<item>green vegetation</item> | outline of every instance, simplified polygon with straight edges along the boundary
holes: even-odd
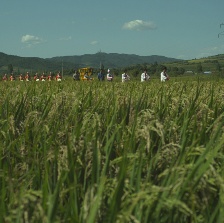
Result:
[[[104,65],[105,68],[117,68],[115,69],[131,66],[137,64],[141,64],[146,63],[148,64],[156,62],[160,63],[164,62],[168,62],[179,61],[179,60],[173,58],[169,58],[162,56],[142,56],[125,54],[121,54],[111,53],[109,54],[100,52],[95,54],[88,54],[77,56],[68,56],[48,58],[44,59],[35,57],[23,57],[8,55],[0,52],[0,73],[4,73],[6,72],[11,73],[9,68],[9,64],[13,69],[14,73],[20,74],[20,72],[24,73],[28,71],[34,74],[37,72],[41,73],[44,72],[57,72],[62,69],[62,65],[66,74],[72,73],[74,69],[77,70],[83,67],[91,67],[99,70],[100,63]]]
[[[145,223],[150,222],[156,223],[191,222],[200,223],[211,222],[222,222],[224,218],[224,155],[224,100],[224,79],[204,77],[192,79],[174,78],[165,83],[160,83],[159,79],[154,79],[147,83],[142,83],[133,81],[128,83],[115,82],[111,83],[94,81],[90,82],[77,82],[73,81],[55,82],[0,82],[1,101],[0,106],[0,155],[0,222],[38,222],[42,223],[57,222],[86,222],[90,223],[103,222],[111,223],[116,222],[126,223],[133,222]]]
[[[113,53],[109,54],[100,52],[92,55],[73,56],[57,57],[45,59],[37,58],[27,58],[15,56],[11,56],[1,53],[0,54],[0,71],[1,75],[14,73],[17,77],[21,72],[22,74],[29,72],[33,76],[36,72],[40,74],[52,72],[54,75],[60,71],[66,76],[70,76],[81,67],[93,67],[95,76],[99,72],[100,64],[105,68],[105,73],[109,67],[115,75],[121,75],[125,69],[134,77],[139,77],[143,69],[147,68],[151,77],[160,75],[161,70],[161,66],[166,66],[170,75],[175,76],[200,74],[204,72],[209,71],[213,74],[223,75],[224,65],[224,54],[204,58],[189,60],[178,60],[173,58],[169,58],[161,56],[144,56],[120,54]]]
[[[175,71],[175,69],[179,70],[184,69],[184,74],[189,73],[186,71],[192,71],[194,75],[195,74],[198,73],[196,74],[202,73],[206,71],[210,71],[214,74],[223,74],[224,66],[224,55],[222,54],[223,55],[218,55],[205,58],[196,59],[187,61],[186,60],[177,62],[170,63],[166,63],[166,66],[170,68],[170,71]]]

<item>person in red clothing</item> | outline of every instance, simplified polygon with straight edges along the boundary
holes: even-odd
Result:
[[[26,80],[24,81],[29,81],[30,79],[30,77],[29,72],[27,72],[24,79]]]
[[[10,81],[14,81],[14,77],[12,73],[10,76]]]
[[[45,81],[46,78],[44,73],[43,73],[40,78],[40,81]]]
[[[8,74],[4,74],[3,78],[2,79],[3,81],[7,81],[8,80],[7,75]]]
[[[36,73],[33,78],[35,82],[36,81],[39,81],[38,73]]]
[[[61,76],[59,71],[55,78],[57,82],[58,81],[61,81]]]
[[[52,76],[51,72],[50,72],[47,78],[48,81],[51,81],[52,80]]]

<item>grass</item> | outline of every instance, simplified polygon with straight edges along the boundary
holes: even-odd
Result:
[[[1,102],[0,107],[0,150],[1,154],[0,165],[0,222],[7,222],[142,222],[220,222],[223,218],[224,197],[223,164],[223,151],[224,137],[223,133],[224,111],[223,101],[224,91],[222,79],[195,78],[190,80],[180,79],[175,79],[163,84],[154,79],[148,83],[142,83],[135,81],[128,83],[112,82],[74,82],[28,83],[12,82],[0,83]]]

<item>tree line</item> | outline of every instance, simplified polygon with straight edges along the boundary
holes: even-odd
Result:
[[[121,68],[105,67],[104,67],[103,63],[101,68],[104,70],[105,74],[108,68],[112,69],[114,75],[119,76],[125,69],[131,76],[135,77],[139,77],[143,71],[143,70],[147,70],[148,74],[151,76],[160,74],[161,70],[165,65],[167,67],[167,71],[174,76],[178,76],[183,75],[187,72],[186,67],[188,67],[189,63],[184,61],[183,65],[185,66],[181,66],[181,63],[176,66],[171,63],[165,64],[160,64],[156,62],[155,62],[151,64],[146,63],[129,66]],[[209,63],[212,64],[213,72],[214,70],[218,72],[222,71],[222,66],[219,62],[218,60],[212,60],[210,61],[208,60],[204,62],[195,63],[192,70],[191,68],[192,73],[203,73],[204,69],[204,65]],[[79,68],[78,66],[74,66],[74,68],[70,69],[64,69],[62,73],[66,76],[70,76],[74,74]],[[14,75],[18,75],[23,72],[20,72],[20,69],[16,70],[14,70],[13,64],[8,64],[8,74],[14,73]],[[32,75],[39,71],[35,70],[31,71],[27,69],[23,71],[25,72],[29,71]],[[95,68],[94,70],[94,74],[98,73],[100,68]],[[39,73],[45,72],[44,73],[51,72],[49,71],[45,70],[44,70]],[[50,71],[53,72],[51,73],[56,73],[59,71],[57,70],[53,71]],[[191,67],[192,69],[192,64]]]

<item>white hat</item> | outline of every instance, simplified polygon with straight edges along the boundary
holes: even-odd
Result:
[[[110,72],[110,69],[108,69],[108,72]]]

